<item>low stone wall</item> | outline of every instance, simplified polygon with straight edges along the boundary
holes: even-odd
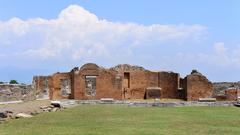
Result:
[[[32,85],[28,85],[12,84],[0,84],[0,102],[18,101],[20,100],[27,101],[36,99],[35,94],[31,86]]]
[[[233,102],[234,103],[236,102],[229,101],[225,101],[207,102],[189,101],[171,102],[165,102],[157,101],[153,102],[143,101],[131,101],[117,100],[109,101],[93,100],[76,100],[75,102],[78,104],[83,104],[81,105],[88,104],[92,105],[101,104],[111,104],[133,106],[154,107],[152,106],[159,107],[173,107],[190,106],[233,106]]]

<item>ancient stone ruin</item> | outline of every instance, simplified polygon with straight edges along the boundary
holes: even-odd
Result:
[[[125,64],[120,65],[107,69],[92,63],[88,63],[80,67],[75,67],[69,72],[62,73],[58,72],[49,76],[34,76],[33,78],[32,85],[12,84],[0,84],[0,102],[17,101],[25,101],[39,99],[50,99],[54,100],[59,99],[93,100],[97,100],[105,98],[109,98],[117,100],[134,99],[179,99],[189,101],[198,101],[204,99],[208,100],[211,98],[220,101],[234,101],[239,100],[240,94],[239,83],[211,83],[206,77],[196,70],[193,70],[190,74],[183,78],[182,79],[178,73],[163,71],[153,71],[147,70],[142,67]]]
[[[32,100],[36,99],[35,92],[33,90],[31,85],[15,84],[0,84],[0,102],[17,101],[21,100],[24,101]]]
[[[33,79],[33,87],[39,97],[48,96],[52,99],[66,99],[89,100],[93,100],[105,98],[110,98],[118,100],[129,99],[154,99],[158,98],[163,99],[181,99],[189,101],[196,101],[200,98],[209,98],[213,97],[213,86],[211,82],[203,75],[194,69],[191,74],[186,76],[184,79],[180,77],[179,73],[170,72],[162,71],[150,71],[138,66],[133,66],[126,64],[116,66],[108,69],[104,68],[92,63],[88,63],[80,67],[75,67],[69,72],[60,73],[56,73],[51,76],[35,76]]]

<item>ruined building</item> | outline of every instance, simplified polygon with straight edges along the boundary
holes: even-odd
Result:
[[[31,85],[19,84],[0,84],[0,102],[18,101],[22,100],[23,101],[35,100],[36,99],[35,95],[35,91],[33,90]]]
[[[161,71],[157,72],[147,70],[141,67],[128,65],[127,64],[121,65],[108,69],[100,67],[97,65],[92,63],[88,63],[79,68],[77,67],[73,69],[69,72],[61,73],[56,73],[51,76],[35,76],[33,79],[33,87],[40,97],[43,96],[48,96],[52,99],[67,99],[88,100],[92,100],[104,98],[111,98],[120,100],[125,99],[153,99],[158,98],[165,99],[183,99],[189,101],[194,101],[200,98],[205,98],[212,97],[213,93],[213,87],[211,82],[204,76],[200,73],[195,70],[193,70],[191,74],[186,76],[185,78],[180,78],[179,73]]]

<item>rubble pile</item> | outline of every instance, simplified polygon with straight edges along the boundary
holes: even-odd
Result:
[[[54,112],[60,111],[64,109],[65,109],[65,107],[50,105],[46,106],[42,106],[40,107],[36,110],[25,112],[16,113],[12,111],[9,110],[5,111],[0,111],[0,123],[2,123],[11,119],[26,118],[31,118],[41,113]]]

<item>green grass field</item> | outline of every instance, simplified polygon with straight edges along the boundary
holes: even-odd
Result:
[[[189,135],[199,135],[214,134],[219,135],[223,134],[238,135],[240,134],[240,108],[232,107],[171,107],[167,108],[149,107],[131,107],[123,106],[101,105],[84,105],[58,112],[41,114],[33,118],[29,118],[13,120],[3,124],[0,124],[0,135],[158,135],[162,134],[166,135],[173,134],[180,135],[178,134]]]

